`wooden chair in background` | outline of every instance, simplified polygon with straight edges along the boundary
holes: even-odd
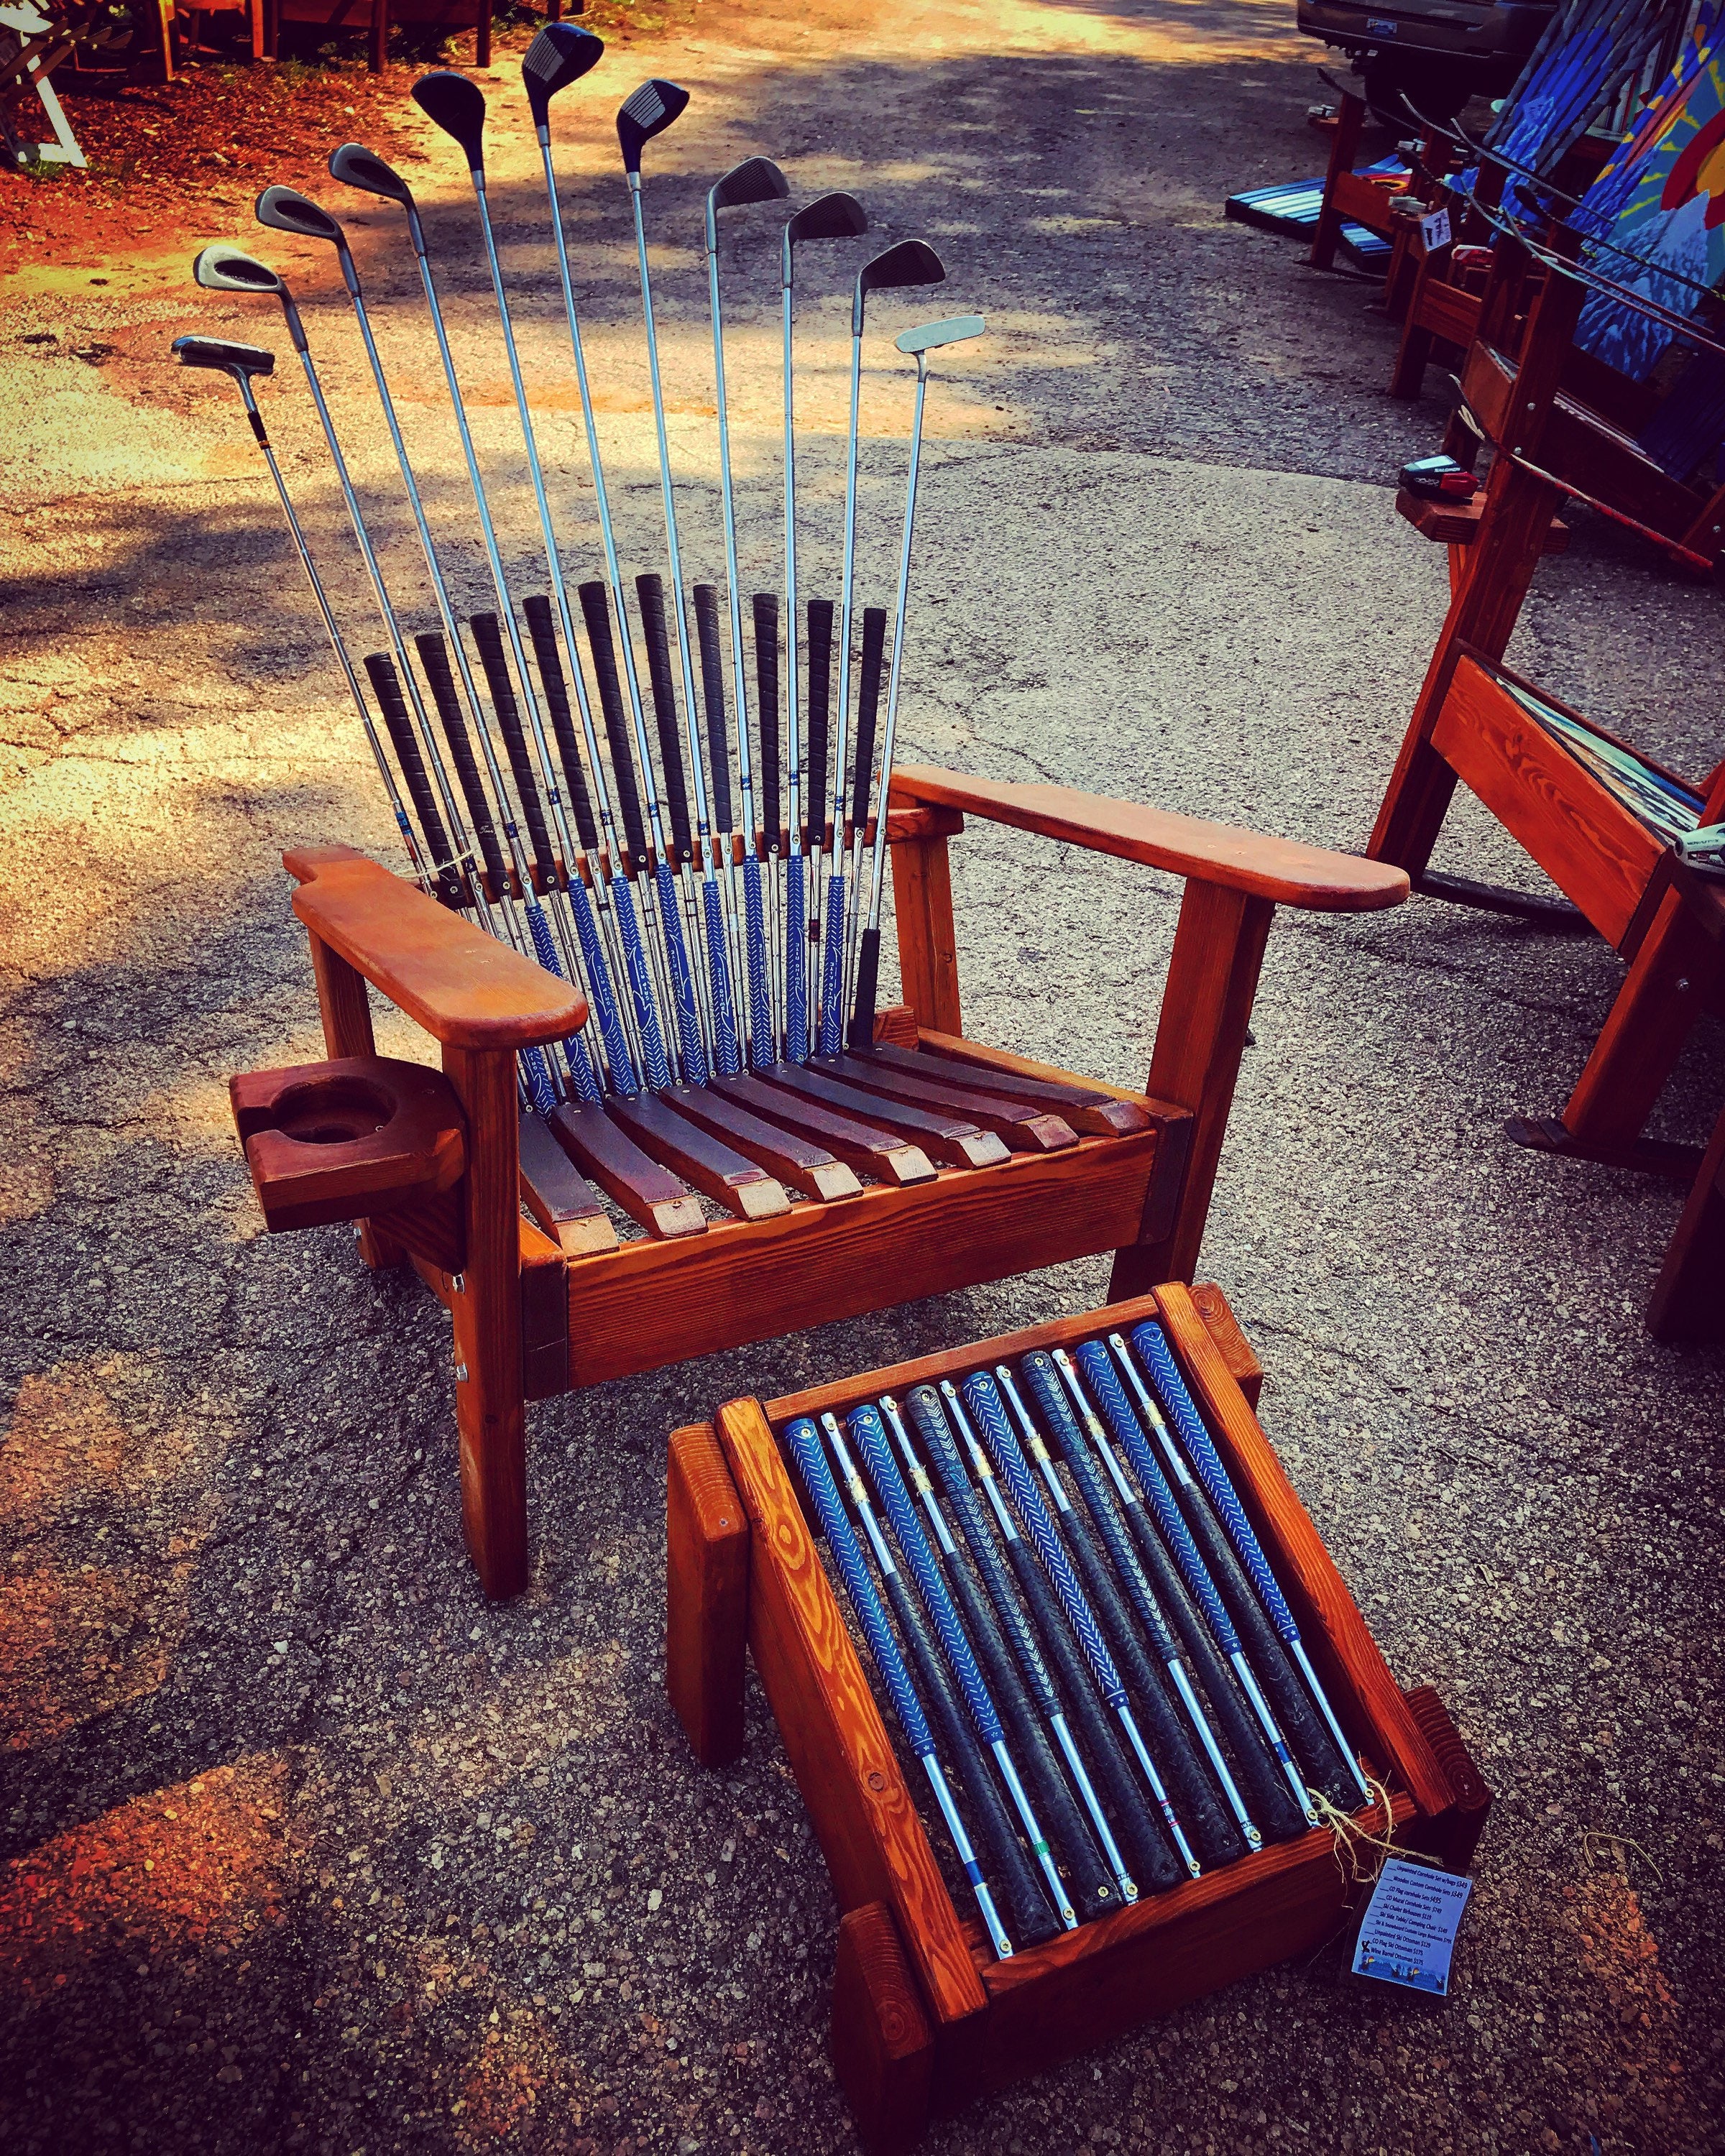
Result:
[[[889,831],[904,1008],[882,1014],[876,1035],[884,1086],[914,1064],[916,1086],[963,1081],[1072,1119],[1051,1147],[1006,1148],[898,1183],[885,1174],[834,1204],[800,1199],[766,1217],[706,1220],[666,1160],[605,1185],[649,1231],[621,1245],[593,1207],[562,1204],[557,1148],[517,1101],[516,1051],[565,1036],[586,1014],[578,994],[411,886],[350,849],[307,850],[285,856],[310,942],[330,1063],[235,1079],[234,1107],[267,1222],[282,1228],[362,1219],[362,1254],[374,1266],[410,1260],[453,1314],[465,1530],[486,1593],[516,1594],[527,1584],[525,1401],[1111,1249],[1113,1299],[1194,1274],[1266,941],[1276,906],[1348,913],[1399,904],[1409,885],[1396,868],[1059,788],[1000,784],[929,769],[893,773]],[[947,846],[968,814],[1172,874],[1185,885],[1145,1091],[1103,1086],[963,1037]],[[438,1042],[448,1086],[434,1099],[429,1072],[376,1056],[367,983]],[[583,1111],[582,1166],[601,1175],[619,1109]],[[655,1141],[637,1119],[627,1126],[649,1152]]]

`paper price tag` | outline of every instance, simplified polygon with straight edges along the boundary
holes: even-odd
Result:
[[[1429,254],[1449,245],[1451,239],[1450,218],[1447,208],[1443,208],[1420,218],[1420,232],[1425,249]]]
[[[1471,1890],[1471,1880],[1394,1857],[1386,1862],[1365,1910],[1352,1965],[1352,1973],[1438,1996],[1447,1996],[1451,1956],[1461,1918]]]

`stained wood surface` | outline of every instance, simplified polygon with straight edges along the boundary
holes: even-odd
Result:
[[[367,988],[362,978],[314,933],[307,936],[327,1053],[332,1058],[375,1055],[375,1040]],[[362,1261],[372,1270],[387,1270],[399,1265],[406,1255],[403,1245],[372,1219],[360,1222],[358,1240]]]
[[[924,1069],[917,1072],[874,1053],[846,1053],[829,1063],[824,1059],[816,1065],[862,1089],[913,1105],[944,1110],[999,1136],[1011,1151],[1061,1151],[1076,1142],[1077,1132],[1057,1114],[985,1091],[986,1081],[950,1067],[945,1075],[932,1059],[924,1059]]]
[[[368,858],[344,847],[295,849],[283,855],[284,864],[300,883],[293,901],[295,913],[311,932],[441,1043],[465,1049],[496,1050],[552,1041],[575,1030],[584,1022],[588,1006],[579,993]]]
[[[777,1065],[761,1075],[763,1081],[804,1100],[811,1100],[843,1114],[864,1118],[896,1133],[901,1142],[917,1144],[932,1158],[954,1167],[979,1168],[1004,1160],[1008,1150],[999,1137],[952,1112],[929,1111],[843,1082],[824,1059],[805,1065]]]
[[[1264,1378],[1264,1368],[1242,1331],[1222,1289],[1214,1282],[1194,1283],[1189,1291],[1193,1305],[1209,1331],[1226,1368],[1255,1414]]]
[[[711,1424],[703,1423],[672,1432],[668,1450],[666,1681],[669,1696],[701,1765],[713,1769],[732,1763],[742,1752],[750,1532],[742,1503]]]
[[[611,1119],[656,1160],[742,1219],[772,1217],[788,1211],[790,1202],[782,1185],[752,1159],[650,1095],[643,1095],[633,1100],[612,1099],[605,1108]]]
[[[1156,1106],[1128,1089],[1088,1081],[1018,1055],[930,1029],[921,1029],[920,1045],[927,1055],[974,1068],[993,1091],[1050,1106],[1081,1134],[1122,1135],[1152,1127]]]
[[[948,849],[944,836],[896,844],[890,850],[894,890],[894,911],[903,994],[920,1024],[957,1035],[963,1029]]]
[[[966,778],[925,767],[896,767],[892,778],[893,798],[944,803],[993,821],[1155,868],[1306,910],[1347,912],[1373,911],[1399,904],[1408,895],[1407,880],[1384,865],[1163,810],[1052,786],[1015,784]]]
[[[875,1902],[847,1912],[841,1917],[832,1997],[830,2043],[836,2074],[869,2156],[897,2156],[914,2145],[928,2121],[934,2056],[932,2032],[891,1912],[884,1903]]]
[[[1464,1871],[1471,1866],[1491,1804],[1492,1795],[1461,1738],[1445,1706],[1434,1687],[1423,1686],[1409,1688],[1404,1695],[1409,1712],[1444,1774],[1452,1797],[1451,1808],[1435,1820],[1414,1821],[1408,1838],[1415,1846],[1424,1845],[1451,1871]]]
[[[463,1172],[465,1153],[461,1108],[447,1081],[436,1070],[397,1059],[362,1055],[237,1075],[229,1082],[230,1102],[267,1228],[279,1232],[353,1219],[431,1199],[452,1188]]]
[[[1435,1816],[1449,1802],[1448,1787],[1360,1614],[1186,1289],[1173,1283],[1160,1290],[1161,1322],[1244,1507],[1295,1613],[1308,1649],[1346,1732],[1388,1767],[1421,1810]]]
[[[764,1222],[715,1222],[697,1242],[641,1241],[569,1266],[572,1383],[584,1385],[1024,1271],[1117,1246],[1136,1233],[1162,1138],[1153,1129],[1122,1140],[1087,1140],[1060,1155],[1012,1155],[992,1169],[942,1172],[937,1179],[900,1188],[875,1184],[842,1206],[794,1205],[789,1215]]]
[[[926,1153],[904,1135],[875,1122],[866,1122],[814,1098],[767,1084],[755,1077],[713,1078],[711,1091],[790,1131],[818,1141],[855,1171],[896,1185],[930,1182],[937,1172]]]
[[[876,1048],[890,1047],[914,1053],[917,1044],[917,1029],[915,1012],[908,1004],[899,1004],[877,1011],[875,1024],[875,1044]]]
[[[542,1231],[555,1241],[565,1256],[585,1255],[616,1248],[617,1233],[596,1190],[577,1170],[537,1115],[524,1108],[520,1116],[518,1135],[521,1167],[521,1199]]]
[[[1471,546],[1476,538],[1484,512],[1485,498],[1482,491],[1466,501],[1437,499],[1404,489],[1398,491],[1395,502],[1397,511],[1425,538],[1449,545]],[[1554,517],[1547,530],[1542,552],[1548,555],[1568,551],[1568,527]]]
[[[552,1134],[583,1173],[592,1178],[626,1212],[657,1238],[677,1240],[705,1235],[708,1224],[698,1202],[678,1178],[643,1151],[602,1106],[561,1104],[547,1120]]]
[[[708,1087],[676,1087],[660,1097],[665,1105],[700,1128],[713,1132],[783,1182],[818,1200],[828,1202],[857,1194],[861,1186],[854,1170],[835,1158],[829,1150],[797,1132],[778,1127]]]
[[[528,1582],[522,1358],[517,1086],[513,1052],[483,1053],[445,1043],[444,1070],[462,1104],[467,1123],[468,1167],[460,1185],[466,1248],[460,1287],[450,1299],[459,1375],[456,1393],[464,1527],[469,1551],[486,1595],[498,1599],[521,1593]]]
[[[1563,1112],[1563,1122],[1572,1138],[1589,1147],[1625,1147],[1635,1139],[1652,1111],[1720,972],[1720,956],[1697,914],[1674,891],[1666,893],[1645,933]]]
[[[1725,1115],[1722,1113],[1661,1265],[1647,1310],[1647,1324],[1655,1338],[1665,1342],[1689,1344],[1713,1342],[1725,1337]]]
[[[567,1389],[567,1296],[564,1255],[557,1243],[529,1220],[520,1221],[521,1263],[521,1357],[523,1389],[527,1399],[554,1397]]]
[[[1431,739],[1437,752],[1608,941],[1621,941],[1664,845],[1473,658],[1459,659]]]
[[[732,1402],[719,1412],[719,1439],[751,1524],[748,1643],[844,1909],[881,1902],[891,1910],[925,1997],[937,2021],[957,2021],[982,2010],[986,1996],[878,1710],[772,1434],[756,1401]]]

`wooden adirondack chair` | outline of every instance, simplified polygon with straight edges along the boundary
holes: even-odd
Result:
[[[1656,1338],[1670,1344],[1696,1344],[1725,1339],[1725,1111],[1722,1113],[1701,1163],[1648,1305],[1646,1322]],[[1725,967],[1725,881],[1707,876],[1672,860],[1666,874],[1690,920],[1712,952],[1716,966]]]
[[[889,831],[905,1009],[882,1014],[873,1056],[846,1058],[903,1124],[919,1116],[886,1097],[909,1096],[973,1101],[992,1147],[954,1139],[948,1166],[896,1179],[881,1156],[865,1186],[709,1223],[681,1181],[698,1140],[663,1096],[639,1109],[557,1110],[549,1128],[649,1230],[622,1245],[540,1120],[519,1107],[516,1051],[563,1037],[586,1017],[579,994],[378,865],[345,848],[290,852],[295,911],[308,930],[330,1063],[235,1078],[234,1106],[267,1223],[277,1228],[362,1219],[362,1254],[374,1266],[409,1259],[453,1314],[465,1526],[470,1550],[489,1594],[513,1595],[527,1584],[525,1400],[1111,1249],[1115,1299],[1194,1273],[1263,952],[1276,905],[1329,911],[1371,911],[1401,902],[1408,879],[1395,868],[1055,787],[1002,785],[926,768],[894,773]],[[1175,875],[1185,886],[1147,1082],[1142,1095],[1096,1085],[963,1037],[947,846],[966,814]],[[376,1056],[367,983],[413,1019],[439,1045],[444,1075]],[[794,1148],[795,1090],[743,1081],[780,1152]],[[652,1158],[614,1159],[624,1128]]]

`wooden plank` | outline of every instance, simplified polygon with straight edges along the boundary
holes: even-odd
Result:
[[[1264,1373],[1262,1366],[1246,1338],[1221,1288],[1214,1282],[1194,1283],[1189,1291],[1194,1307],[1204,1323],[1228,1370],[1255,1414],[1260,1395]]]
[[[315,933],[307,935],[327,1053],[331,1059],[376,1055],[376,1045],[367,986],[362,976]],[[371,1219],[358,1223],[358,1244],[362,1261],[372,1270],[392,1270],[401,1264],[406,1254],[403,1245]]]
[[[781,1128],[707,1087],[675,1087],[660,1097],[664,1104],[701,1129],[711,1131],[781,1180],[821,1203],[855,1196],[862,1188],[854,1170],[835,1158],[829,1150],[793,1132]]]
[[[809,1098],[798,1097],[752,1077],[712,1079],[711,1091],[790,1132],[818,1140],[854,1171],[898,1186],[932,1181],[937,1172],[922,1149],[876,1122],[865,1122]]]
[[[582,1256],[617,1248],[617,1232],[597,1192],[577,1170],[536,1114],[523,1108],[519,1124],[522,1202],[543,1232],[555,1241],[566,1256]]]
[[[1451,545],[1471,546],[1477,536],[1484,514],[1486,495],[1481,491],[1466,501],[1434,498],[1404,489],[1398,490],[1395,501],[1396,511],[1424,536],[1434,542]],[[1543,538],[1543,552],[1548,556],[1567,551],[1569,536],[1568,526],[1553,516]]]
[[[891,1047],[914,1054],[916,1047],[917,1031],[915,1011],[906,1004],[901,1004],[877,1011],[875,1024],[875,1045],[876,1048]]]
[[[895,916],[903,993],[920,1024],[957,1035],[963,1030],[948,850],[944,835],[891,845]],[[890,819],[889,829],[901,811],[914,811],[915,803],[898,803]]]
[[[666,1681],[668,1694],[701,1765],[713,1769],[732,1763],[742,1752],[750,1535],[747,1518],[711,1424],[702,1423],[672,1433],[668,1452]]]
[[[1124,1135],[1151,1127],[1154,1106],[1128,1089],[1086,1080],[1026,1057],[925,1028],[920,1033],[921,1050],[927,1055],[981,1068],[992,1091],[1051,1106],[1081,1135]]]
[[[1306,910],[1347,912],[1376,911],[1401,903],[1407,895],[1406,881],[1386,865],[1153,808],[1053,786],[1015,784],[967,778],[927,767],[896,767],[892,779],[895,797],[947,803],[989,820],[1157,869]],[[912,995],[925,1026],[930,1022]]]
[[[773,1435],[757,1401],[742,1399],[720,1409],[719,1437],[750,1523],[749,1645],[844,1909],[882,1902],[891,1910],[935,2022],[958,2021],[983,2010],[985,1994],[891,1745]]]
[[[1560,744],[1476,660],[1461,657],[1431,738],[1435,749],[1547,874],[1614,945],[1621,941],[1663,847],[1609,789]]]
[[[867,1091],[835,1078],[824,1061],[806,1065],[778,1065],[759,1074],[764,1083],[845,1114],[865,1118],[898,1134],[903,1142],[918,1144],[930,1157],[953,1167],[975,1168],[993,1165],[1006,1158],[1008,1150],[1000,1137],[950,1113],[934,1112]]]
[[[523,1392],[528,1399],[554,1397],[568,1389],[568,1303],[564,1255],[557,1242],[528,1220],[520,1222],[521,1276],[521,1285]]]
[[[790,1201],[783,1186],[754,1161],[649,1095],[630,1100],[613,1097],[605,1108],[611,1119],[652,1158],[742,1219],[762,1219],[788,1212]]]
[[[1160,1290],[1161,1322],[1231,1480],[1305,1635],[1307,1649],[1349,1738],[1368,1747],[1429,1816],[1443,1812],[1450,1800],[1449,1787],[1348,1591],[1186,1289],[1173,1283]]]
[[[829,1065],[824,1060],[817,1065],[859,1088],[913,1105],[944,1109],[998,1135],[1010,1151],[1058,1152],[1076,1143],[1077,1132],[1055,1112],[988,1091],[983,1079],[965,1076],[955,1068],[945,1077],[928,1058],[922,1071],[911,1070],[871,1053],[845,1054]]]
[[[891,1913],[883,1902],[872,1902],[841,1917],[832,1997],[830,2042],[835,2071],[869,2156],[899,2156],[914,2145],[927,2124],[934,2057],[932,2034]]]
[[[622,1209],[657,1238],[678,1240],[705,1235],[708,1224],[697,1200],[675,1176],[651,1158],[600,1107],[565,1103],[555,1109],[547,1122],[552,1133],[580,1168],[602,1187]]]
[[[1083,1139],[1077,1148],[1055,1156],[1012,1155],[993,1169],[943,1173],[937,1179],[901,1188],[875,1184],[843,1207],[795,1206],[788,1216],[763,1222],[716,1222],[698,1242],[639,1241],[608,1255],[570,1265],[572,1383],[585,1385],[1030,1270],[1116,1246],[1136,1233],[1163,1137],[1154,1130],[1118,1140]]]
[[[282,860],[300,884],[293,898],[294,912],[309,929],[442,1044],[475,1050],[511,1049],[559,1040],[584,1024],[588,1005],[579,993],[378,864],[345,847],[291,849]]]

